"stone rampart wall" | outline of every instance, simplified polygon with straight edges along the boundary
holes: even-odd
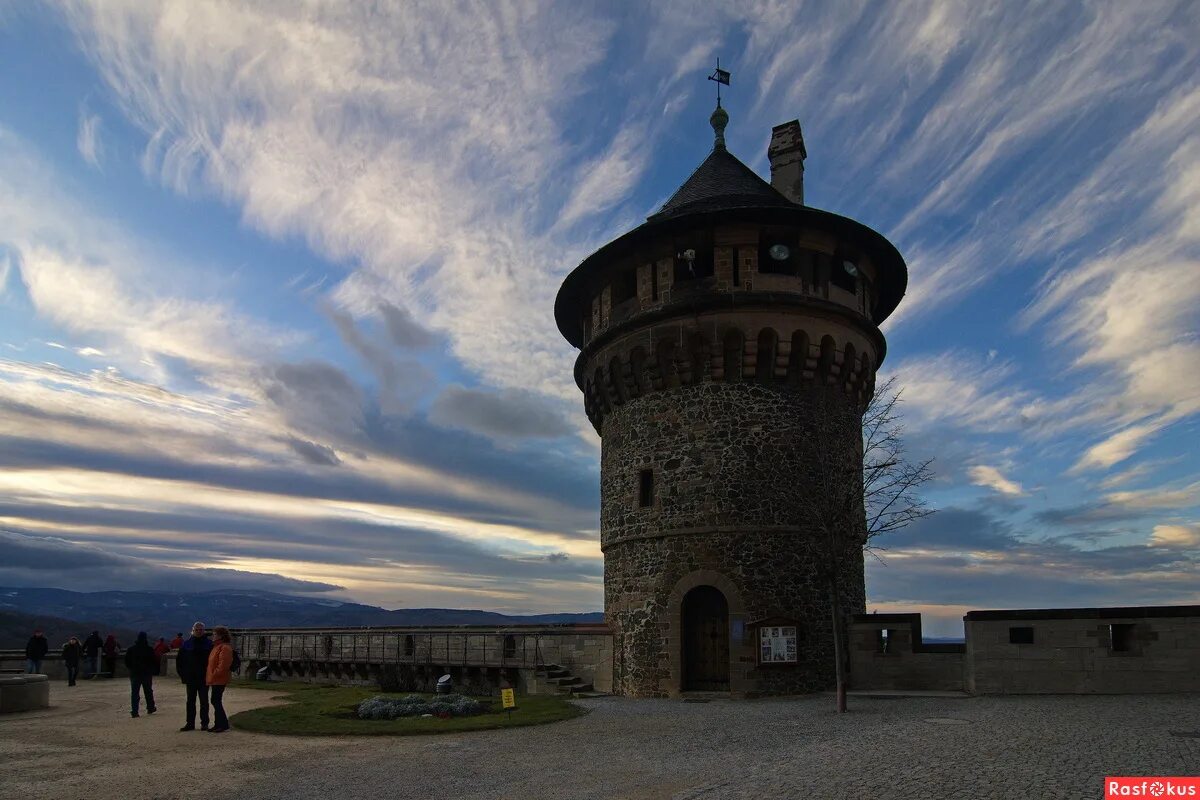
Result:
[[[851,687],[856,690],[923,690],[964,691],[965,645],[931,645],[923,642],[919,614],[884,614],[880,615],[860,615],[852,622],[849,639]]]
[[[235,644],[244,662],[254,667],[269,666],[291,677],[329,679],[345,683],[375,683],[389,671],[420,687],[446,672],[462,684],[492,685],[502,679],[534,684],[538,672],[551,665],[563,668],[598,691],[612,691],[612,637],[606,625],[553,625],[549,626],[472,626],[300,629],[240,629],[234,632]]]
[[[860,690],[963,690],[975,694],[1061,694],[1200,692],[1200,606],[1166,607],[1059,609],[1007,611],[972,611],[965,616],[965,643],[960,645],[922,643],[919,614],[860,615],[852,622],[850,640],[851,687]]]
[[[1084,693],[1146,693],[1200,691],[1200,606],[1026,611],[985,611],[966,614],[968,690],[977,694]]]

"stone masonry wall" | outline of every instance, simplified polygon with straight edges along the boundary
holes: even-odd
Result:
[[[1200,607],[1169,608],[1167,614],[1139,615],[1137,609],[1089,609],[1086,616],[1050,618],[972,619],[973,615],[998,612],[971,612],[966,618],[968,690],[974,693],[1135,693],[1200,691]],[[1133,625],[1129,651],[1114,651],[1109,628],[1114,624]],[[1032,643],[1010,643],[1010,627],[1032,628]]]
[[[803,692],[828,687],[834,678],[828,589],[820,570],[826,562],[822,540],[808,526],[801,501],[811,489],[805,457],[806,443],[818,432],[812,390],[745,382],[682,386],[632,399],[603,418],[601,538],[605,557],[605,609],[615,640],[615,684],[621,693],[644,696],[672,695],[680,691],[678,585],[690,575],[710,572],[728,583],[720,587],[731,605],[731,691],[746,694]],[[800,626],[800,664],[758,666],[755,622],[768,619],[790,619]],[[842,603],[845,614],[862,613],[864,600],[861,540],[848,536],[842,546]],[[648,508],[639,506],[640,472],[649,469],[654,475],[654,496]],[[855,452],[857,435],[852,429],[846,441],[833,446]]]
[[[922,640],[919,614],[879,614],[861,616],[852,623],[850,633],[850,668],[851,688],[858,690],[921,690],[964,691],[965,646],[961,644],[924,644]],[[886,646],[880,634],[887,631]]]

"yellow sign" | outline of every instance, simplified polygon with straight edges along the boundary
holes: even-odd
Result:
[[[502,705],[503,709],[515,708],[515,699],[514,690],[511,688],[501,689]]]

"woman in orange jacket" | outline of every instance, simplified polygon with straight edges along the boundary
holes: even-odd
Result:
[[[231,637],[227,627],[218,625],[213,628],[215,642],[207,663],[206,684],[210,687],[211,701],[214,712],[214,724],[209,733],[227,732],[230,728],[227,716],[223,707],[223,693],[230,680],[234,652],[231,643]]]

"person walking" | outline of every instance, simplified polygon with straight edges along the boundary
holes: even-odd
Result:
[[[156,657],[145,632],[139,632],[135,643],[125,652],[125,664],[128,669],[131,689],[131,716],[135,718],[139,717],[139,688],[145,697],[147,713],[152,714],[156,712],[156,708],[153,691],[153,676],[156,670]]]
[[[192,627],[191,636],[183,642],[178,652],[176,665],[181,681],[186,687],[187,692],[186,709],[186,723],[179,731],[188,731],[195,730],[197,704],[199,700],[201,729],[207,731],[209,720],[209,693],[207,683],[208,664],[213,644],[206,636],[205,627],[202,622],[197,622]]]
[[[26,672],[30,674],[41,674],[42,662],[49,649],[48,642],[40,629],[36,629],[30,638],[25,649],[26,665]]]
[[[163,668],[165,664],[164,657],[171,649],[167,644],[164,637],[159,637],[153,648],[156,666],[155,675],[163,675]]]
[[[184,641],[183,634],[179,631],[169,644],[170,650],[178,650],[182,645]]]
[[[110,678],[115,677],[116,665],[116,657],[121,652],[121,647],[114,634],[109,633],[106,638],[103,645],[104,663],[104,670]]]
[[[103,646],[103,642],[99,636],[98,631],[93,631],[83,643],[85,656],[85,678],[90,679],[94,679],[99,672],[99,655]]]
[[[67,674],[68,686],[75,686],[79,670],[79,666],[83,653],[83,647],[76,636],[71,636],[69,640],[62,648],[62,658]]]
[[[230,726],[223,704],[223,694],[230,680],[234,653],[228,628],[224,626],[215,626],[214,631],[215,642],[208,662],[206,682],[211,694],[211,700],[214,712],[214,725],[209,732],[218,733],[228,731]]]

